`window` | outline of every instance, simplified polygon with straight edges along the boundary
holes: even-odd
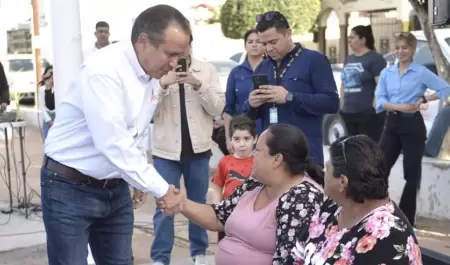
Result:
[[[418,63],[419,64],[427,66],[428,65],[433,65],[434,63],[433,57],[432,56],[431,51],[429,47],[427,42],[422,40],[419,40],[417,43],[416,53],[414,57],[414,62]]]
[[[12,72],[24,72],[33,71],[33,63],[32,59],[13,59],[9,60],[9,71]]]

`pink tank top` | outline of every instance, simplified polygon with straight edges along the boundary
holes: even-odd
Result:
[[[227,219],[224,229],[227,237],[220,241],[218,250],[215,255],[216,265],[271,265],[273,256],[276,248],[276,231],[277,227],[276,212],[276,208],[278,204],[278,198],[271,202],[264,208],[257,211],[253,210],[254,203],[261,190],[261,186],[243,194],[231,215]]]

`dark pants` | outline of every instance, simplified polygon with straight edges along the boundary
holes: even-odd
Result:
[[[70,179],[70,176],[63,176],[42,167],[41,172],[41,181],[43,218],[47,236],[47,252],[49,265],[80,265],[87,264],[88,248],[88,242],[97,265],[133,265],[132,248],[132,239],[134,216],[132,202],[128,184],[124,180],[112,188],[103,188],[91,185],[87,182],[81,182]]]
[[[425,146],[426,134],[426,129],[423,118],[419,112],[412,114],[404,114],[397,112],[390,112],[387,116],[384,130],[380,142],[380,146],[384,154],[388,174],[396,162],[401,152],[403,152],[403,166],[404,178],[406,182],[400,201],[399,206],[411,224],[414,225],[415,221],[417,198],[417,194],[420,188],[422,165],[422,158]]]
[[[221,151],[224,155],[225,156],[229,154],[227,147],[226,142],[225,130],[223,126],[222,127],[216,128],[214,128],[212,136],[212,140],[216,143]]]
[[[154,156],[154,167],[158,172],[169,184],[173,184],[175,187],[180,188],[180,181],[181,175],[183,175],[185,184],[187,198],[198,203],[205,204],[209,183],[209,158],[182,159],[182,161],[174,161],[160,158]],[[174,241],[174,216],[167,216],[157,207],[153,220],[155,235],[151,248],[151,257],[154,262],[160,262],[164,264],[170,264],[170,259]],[[208,244],[208,238],[206,230],[193,222],[189,222],[188,232],[189,231],[190,250],[192,258],[198,255],[205,255]]]
[[[342,118],[346,126],[347,132],[349,136],[353,136],[363,134],[371,137],[374,141],[379,142],[383,130],[385,119],[386,113],[384,112],[377,114],[372,110],[366,112],[354,113],[348,113],[340,112]]]

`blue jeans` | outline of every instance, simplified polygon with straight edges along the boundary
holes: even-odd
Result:
[[[112,188],[102,188],[91,185],[87,182],[79,182],[53,172],[45,168],[41,168],[41,179],[43,219],[47,236],[47,252],[49,265],[87,265],[88,247],[89,243],[96,265],[133,265],[132,248],[132,238],[134,217],[131,197],[128,184],[124,181]]]
[[[196,159],[179,161],[175,161],[154,157],[154,167],[169,184],[172,184],[179,188],[181,175],[183,175],[188,199],[200,203],[206,203],[206,195],[208,190],[209,180],[209,158]],[[165,215],[157,208],[153,219],[155,235],[151,249],[151,257],[154,262],[158,261],[164,264],[170,264],[170,257],[174,242],[174,217]],[[206,230],[189,221],[189,230],[190,252],[192,257],[199,255],[205,255],[208,244],[208,238]]]
[[[49,123],[47,122],[43,122],[42,127],[43,140],[44,138],[45,140],[48,134],[48,130],[49,131],[51,127]]]
[[[450,126],[450,106],[446,106],[439,112],[434,121],[427,140],[425,150],[425,156],[432,157],[438,157],[443,141],[448,130]]]

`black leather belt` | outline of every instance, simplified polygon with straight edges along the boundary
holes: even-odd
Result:
[[[393,111],[389,111],[386,113],[390,116],[408,117],[416,117],[421,115],[421,113],[419,112],[409,112]]]
[[[117,186],[124,180],[120,178],[100,180],[83,174],[77,170],[73,168],[69,167],[58,162],[47,156],[44,156],[43,167],[58,174],[62,177],[71,179],[77,181],[82,182],[86,182],[93,186],[105,188],[111,188]]]

